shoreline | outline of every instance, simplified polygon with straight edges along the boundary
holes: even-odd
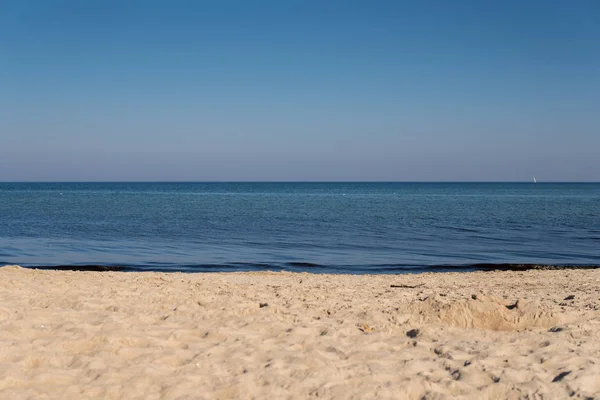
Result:
[[[198,273],[59,271],[6,266],[0,268],[0,365],[0,397],[19,398],[47,396],[51,398],[193,398],[201,394],[207,398],[374,398],[517,398],[541,396],[545,398],[595,398],[600,389],[600,269],[569,269],[369,275],[319,274],[287,272],[220,272]]]
[[[478,263],[463,265],[450,265],[446,264],[410,267],[403,268],[401,265],[379,266],[383,268],[397,268],[395,269],[382,269],[383,272],[376,270],[364,272],[353,272],[351,267],[335,267],[310,263],[300,263],[296,262],[286,267],[264,264],[248,264],[240,263],[217,265],[212,264],[208,265],[187,266],[181,269],[169,267],[147,267],[143,265],[104,264],[24,265],[19,267],[29,269],[55,271],[104,272],[137,272],[174,273],[217,273],[272,272],[309,273],[328,275],[393,275],[431,273],[457,273],[507,271],[553,270],[587,270],[600,269],[600,265],[594,264],[555,264],[533,263]],[[289,266],[299,268],[305,268],[305,270],[290,270]],[[10,264],[0,264],[0,268],[13,265]],[[208,267],[211,269],[202,269]]]

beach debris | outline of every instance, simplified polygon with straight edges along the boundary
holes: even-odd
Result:
[[[566,297],[562,300],[571,300],[575,299],[575,295],[570,295]]]
[[[465,367],[471,365],[471,361],[467,360],[466,360],[463,365]]]
[[[365,323],[360,325],[359,326],[359,330],[360,330],[364,333],[370,333],[374,331],[375,329],[367,324]]]
[[[398,284],[400,285],[392,284],[389,286],[392,288],[405,288],[412,289],[420,287],[426,285],[423,283],[415,285],[408,285]]]
[[[263,308],[268,306],[270,304],[266,303],[259,303],[259,308]]]
[[[461,376],[461,374],[459,370],[458,369],[454,370],[451,374],[452,378],[455,380],[459,380]]]
[[[472,300],[477,300],[477,295],[476,294],[472,294],[471,297]]]
[[[555,377],[554,378],[552,381],[552,383],[559,382],[573,371],[563,371]]]
[[[420,330],[418,329],[412,329],[408,331],[407,330],[406,335],[410,338],[415,338],[420,334]]]
[[[548,332],[550,332],[555,333],[560,332],[564,330],[564,328],[560,327],[553,327],[548,330]]]

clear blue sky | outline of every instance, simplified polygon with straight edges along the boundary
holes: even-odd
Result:
[[[342,1],[328,0],[226,1],[107,1],[3,0],[0,9],[0,180],[323,180],[476,181],[519,180],[600,181],[600,0],[554,1]]]

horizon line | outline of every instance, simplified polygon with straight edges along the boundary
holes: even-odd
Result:
[[[489,181],[477,180],[443,180],[439,181],[431,180],[414,181],[408,180],[404,181],[380,180],[91,180],[87,181],[81,180],[8,180],[6,181],[0,180],[0,184],[13,183],[446,183],[450,184],[455,183],[524,183],[537,184],[552,183],[569,183],[574,184],[579,183],[586,184],[600,183],[600,181],[573,181],[549,180],[533,182],[529,180],[514,181],[494,180]]]

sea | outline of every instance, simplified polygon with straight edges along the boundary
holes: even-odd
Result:
[[[288,183],[0,183],[0,266],[13,264],[38,268],[192,272],[285,270],[322,273],[387,274],[434,271],[466,271],[540,265],[592,267],[600,264],[600,183]]]

